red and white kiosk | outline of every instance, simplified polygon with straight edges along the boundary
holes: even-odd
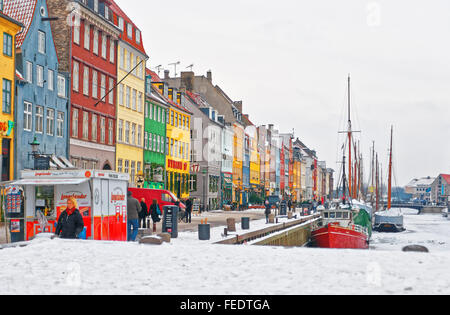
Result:
[[[24,188],[24,214],[25,240],[29,240],[41,232],[54,233],[57,220],[66,207],[68,198],[73,197],[77,200],[79,210],[84,220],[86,231],[86,238],[92,240],[127,241],[127,189],[130,175],[108,171],[68,170],[52,170],[50,171],[22,171],[20,180],[12,182],[8,185]]]

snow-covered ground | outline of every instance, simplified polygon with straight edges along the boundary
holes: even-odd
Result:
[[[0,250],[0,294],[64,294],[70,290],[71,294],[184,294],[192,295],[281,294],[450,294],[450,277],[448,270],[450,259],[450,221],[438,215],[405,216],[406,232],[398,234],[374,234],[371,250],[329,250],[323,249],[220,245],[196,241],[196,233],[184,232],[170,244],[159,246],[140,245],[135,243],[123,243],[37,239],[24,248],[9,248]],[[401,253],[402,246],[411,243],[426,245],[431,253]]]

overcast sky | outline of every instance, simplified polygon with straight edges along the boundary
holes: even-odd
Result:
[[[450,0],[383,0],[375,1],[353,0],[318,0],[314,1],[292,0],[265,1],[261,0],[173,0],[169,1],[115,0],[142,31],[150,67],[161,65],[173,73],[173,68],[169,63],[180,61],[178,73],[193,63],[195,74],[206,74],[206,70],[212,70],[214,83],[222,87],[231,98],[243,101],[244,111],[256,125],[273,123],[283,132],[290,132],[294,127],[296,135],[311,148],[317,150],[320,159],[327,161],[327,166],[337,169],[341,145],[338,133],[346,124],[347,75],[351,73],[352,81],[353,120],[356,129],[363,131],[360,137],[368,174],[370,148],[374,139],[386,175],[387,171],[390,124],[394,124],[394,148],[397,185],[405,185],[413,178],[450,172]]]

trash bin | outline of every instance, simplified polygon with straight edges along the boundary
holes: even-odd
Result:
[[[244,230],[249,230],[250,228],[250,218],[248,217],[242,217],[241,220],[241,228]]]
[[[199,240],[206,241],[206,240],[210,240],[210,224],[199,224],[198,227],[198,232]]]

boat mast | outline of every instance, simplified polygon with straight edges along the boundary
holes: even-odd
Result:
[[[351,80],[350,75],[349,73],[348,80],[348,133],[349,153],[349,162],[348,160],[349,166],[349,176],[348,174],[349,179],[348,184],[349,182],[349,192],[350,198],[352,195],[353,188],[352,185],[352,133],[351,112],[351,97],[350,93],[351,87]]]
[[[392,205],[391,199],[392,197],[392,159],[393,155],[392,151],[393,147],[393,126],[391,126],[391,134],[390,151],[389,170],[388,189],[388,208],[386,209],[390,210]]]

